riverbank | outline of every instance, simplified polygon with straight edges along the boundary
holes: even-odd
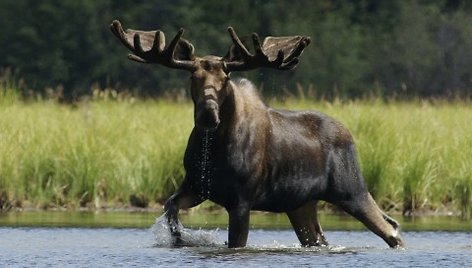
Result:
[[[29,202],[25,202],[23,207],[15,207],[8,210],[0,211],[0,214],[5,213],[76,213],[94,213],[98,214],[103,213],[146,213],[158,215],[163,213],[164,204],[152,202],[145,207],[139,207],[130,205],[129,203],[113,204],[104,205],[98,208],[93,206],[85,207],[56,207],[40,208],[32,206]],[[456,209],[443,207],[441,210],[415,210],[414,212],[405,214],[399,210],[393,210],[387,211],[387,214],[396,217],[414,218],[417,217],[447,217],[460,218],[463,220],[469,220],[462,217],[461,211]],[[208,215],[211,214],[216,214],[227,215],[226,209],[210,201],[206,201],[200,205],[190,209],[185,209],[180,211],[181,214],[189,215],[202,214]],[[349,217],[349,215],[339,208],[326,202],[320,201],[317,207],[319,214],[345,216]],[[254,211],[251,213],[260,214],[278,214],[269,212]]]
[[[148,208],[135,210],[122,210],[72,211],[28,211],[16,212],[12,211],[0,213],[0,227],[42,227],[97,228],[150,228],[162,214],[162,210],[153,210]],[[410,216],[392,215],[400,224],[403,231],[472,231],[472,225],[468,222],[456,216],[437,215],[421,216]],[[184,227],[196,229],[202,228],[207,229],[213,229],[217,228],[226,229],[228,222],[228,214],[223,211],[197,211],[183,211],[178,215]],[[329,213],[321,211],[317,215],[324,230],[366,230],[365,226],[354,218],[343,213]],[[292,229],[287,216],[283,213],[251,212],[250,226],[252,230],[257,229]]]

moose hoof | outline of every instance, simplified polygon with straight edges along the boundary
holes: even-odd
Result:
[[[179,231],[176,231],[171,233],[172,239],[172,246],[175,247],[182,247],[184,244],[184,242]]]
[[[329,244],[324,236],[325,235],[319,235],[316,242],[317,244],[317,246],[325,247],[329,246]]]
[[[173,237],[173,242],[172,246],[178,248],[178,247],[182,247],[184,246],[184,242],[181,237]]]

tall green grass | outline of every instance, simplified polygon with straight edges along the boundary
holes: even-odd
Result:
[[[0,106],[0,191],[8,196],[9,203],[4,202],[3,206],[29,203],[37,207],[80,207],[87,206],[100,207],[109,203],[118,204],[125,204],[131,201],[146,204],[164,198],[173,191],[183,175],[181,162],[188,134],[192,125],[192,106],[150,101],[133,102],[101,101],[84,102],[75,107],[45,101],[28,103],[18,102]]]
[[[5,209],[18,206],[73,208],[130,205],[149,206],[163,201],[174,191],[184,176],[182,161],[187,139],[193,125],[192,103],[186,102],[143,101],[130,98],[121,101],[98,99],[85,101],[73,106],[45,100],[24,102],[11,97],[9,101],[0,101],[0,208]],[[295,109],[313,109],[320,110],[338,119],[350,129],[356,141],[363,175],[374,197],[384,209],[407,214],[426,211],[448,212],[460,212],[464,218],[470,218],[472,197],[472,107],[470,103],[454,102],[385,102],[378,100],[346,102],[336,101],[332,102],[299,100],[292,99],[282,103],[275,103],[271,106]]]

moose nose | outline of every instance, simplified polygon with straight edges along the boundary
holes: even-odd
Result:
[[[218,105],[216,101],[212,99],[207,99],[207,100],[200,102],[197,108],[195,120],[195,124],[199,127],[205,130],[215,130],[218,126],[220,122],[219,116]]]
[[[203,90],[203,98],[207,100],[209,99],[213,99],[213,100],[217,99],[216,89],[212,86],[206,86]]]

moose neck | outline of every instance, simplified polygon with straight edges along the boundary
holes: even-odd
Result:
[[[254,85],[249,81],[245,79],[236,79],[227,84],[228,93],[220,108],[219,114],[220,118],[220,123],[216,130],[207,131],[202,129],[195,128],[198,136],[202,141],[208,137],[212,140],[210,151],[220,148],[220,149],[227,148],[232,151],[241,150],[245,150],[249,147],[258,148],[263,144],[269,128],[270,123],[267,106],[262,101]]]
[[[221,120],[221,124],[218,129],[220,137],[224,137],[226,139],[230,139],[229,142],[244,142],[243,139],[249,139],[253,140],[254,135],[259,136],[262,132],[266,130],[269,123],[266,105],[262,102],[254,85],[249,81],[245,79],[237,79],[229,83],[229,93],[222,105],[220,113]]]

